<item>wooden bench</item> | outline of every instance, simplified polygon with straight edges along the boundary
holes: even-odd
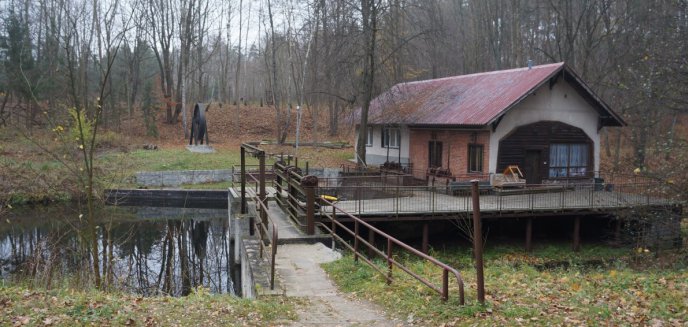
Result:
[[[471,192],[472,183],[467,181],[454,181],[448,183],[449,191],[454,195],[461,195],[470,194]],[[478,188],[479,192],[491,193],[492,187],[489,180],[480,180],[478,183]]]

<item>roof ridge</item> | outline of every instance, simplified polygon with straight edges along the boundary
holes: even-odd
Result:
[[[521,67],[509,69],[466,74],[462,75],[449,76],[440,78],[415,81],[404,82],[395,84],[395,86],[412,85],[438,81],[442,81],[458,79],[479,76],[485,76],[497,74],[514,72],[519,71],[549,68],[553,66],[561,66],[565,65],[565,62],[559,62],[557,63],[553,63],[534,66],[532,68],[526,67]]]

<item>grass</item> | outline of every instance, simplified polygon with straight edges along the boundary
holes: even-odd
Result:
[[[101,157],[101,162],[109,162],[122,163],[128,172],[132,174],[137,171],[160,171],[183,170],[199,170],[230,169],[234,165],[240,165],[240,150],[221,150],[214,153],[202,154],[193,153],[184,148],[178,148],[176,149],[161,149],[153,151],[147,150],[137,150],[127,153],[112,153]],[[247,155],[247,164],[252,165],[257,164],[257,160]]]
[[[181,187],[183,189],[196,189],[211,190],[215,190],[220,189],[225,190],[234,185],[234,183],[229,181],[225,181],[221,182],[206,183],[194,184],[182,184]]]
[[[458,287],[455,280],[450,278],[450,300],[442,303],[437,293],[397,270],[393,273],[396,281],[388,287],[383,277],[362,262],[358,263],[349,255],[338,261],[323,266],[342,290],[380,304],[395,317],[420,325],[547,325],[609,325],[666,324],[683,325],[688,323],[688,253],[684,250],[659,255],[631,249],[613,249],[606,246],[587,246],[579,253],[570,252],[570,244],[541,247],[528,256],[518,247],[505,246],[489,247],[485,254],[486,303],[483,307],[476,301],[475,278],[470,248],[453,248],[431,251],[431,255],[460,270],[466,283],[466,305],[462,306],[458,303]],[[414,271],[430,278],[436,285],[440,285],[441,271],[418,260],[401,256],[399,259]]]
[[[213,295],[202,289],[195,292],[187,297],[176,298],[168,297],[140,297],[131,295],[93,291],[84,292],[66,289],[48,290],[31,289],[19,286],[8,286],[0,283],[0,325],[5,326],[33,325],[54,326],[96,325],[163,326],[254,326],[274,325],[287,322],[296,318],[295,305],[283,297],[270,297],[259,300],[250,300],[233,297],[229,295]]]

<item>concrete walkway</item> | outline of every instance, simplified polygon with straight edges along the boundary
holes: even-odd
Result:
[[[272,220],[278,229],[279,239],[275,263],[276,275],[276,286],[282,289],[274,293],[280,293],[290,297],[297,297],[307,299],[308,303],[301,306],[298,311],[298,320],[290,324],[295,326],[403,326],[401,322],[390,320],[378,306],[369,302],[351,298],[340,292],[321,267],[320,264],[340,259],[340,255],[318,241],[324,239],[330,241],[330,236],[317,234],[312,236],[305,235],[274,201],[268,201],[268,209]],[[268,189],[268,193],[275,191]]]
[[[340,257],[339,253],[332,251],[321,243],[313,244],[286,244],[278,246],[276,265],[277,275],[286,295],[292,297],[305,297],[309,302],[298,310],[299,319],[291,326],[403,326],[402,322],[390,320],[378,306],[369,302],[350,298],[341,293],[327,276],[320,264],[336,260]]]

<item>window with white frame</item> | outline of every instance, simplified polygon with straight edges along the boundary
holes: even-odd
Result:
[[[399,128],[383,128],[382,133],[382,146],[392,148],[399,148],[401,139],[400,131]]]
[[[367,131],[366,146],[371,147],[373,144],[374,136],[373,131],[373,127],[367,127]]]

